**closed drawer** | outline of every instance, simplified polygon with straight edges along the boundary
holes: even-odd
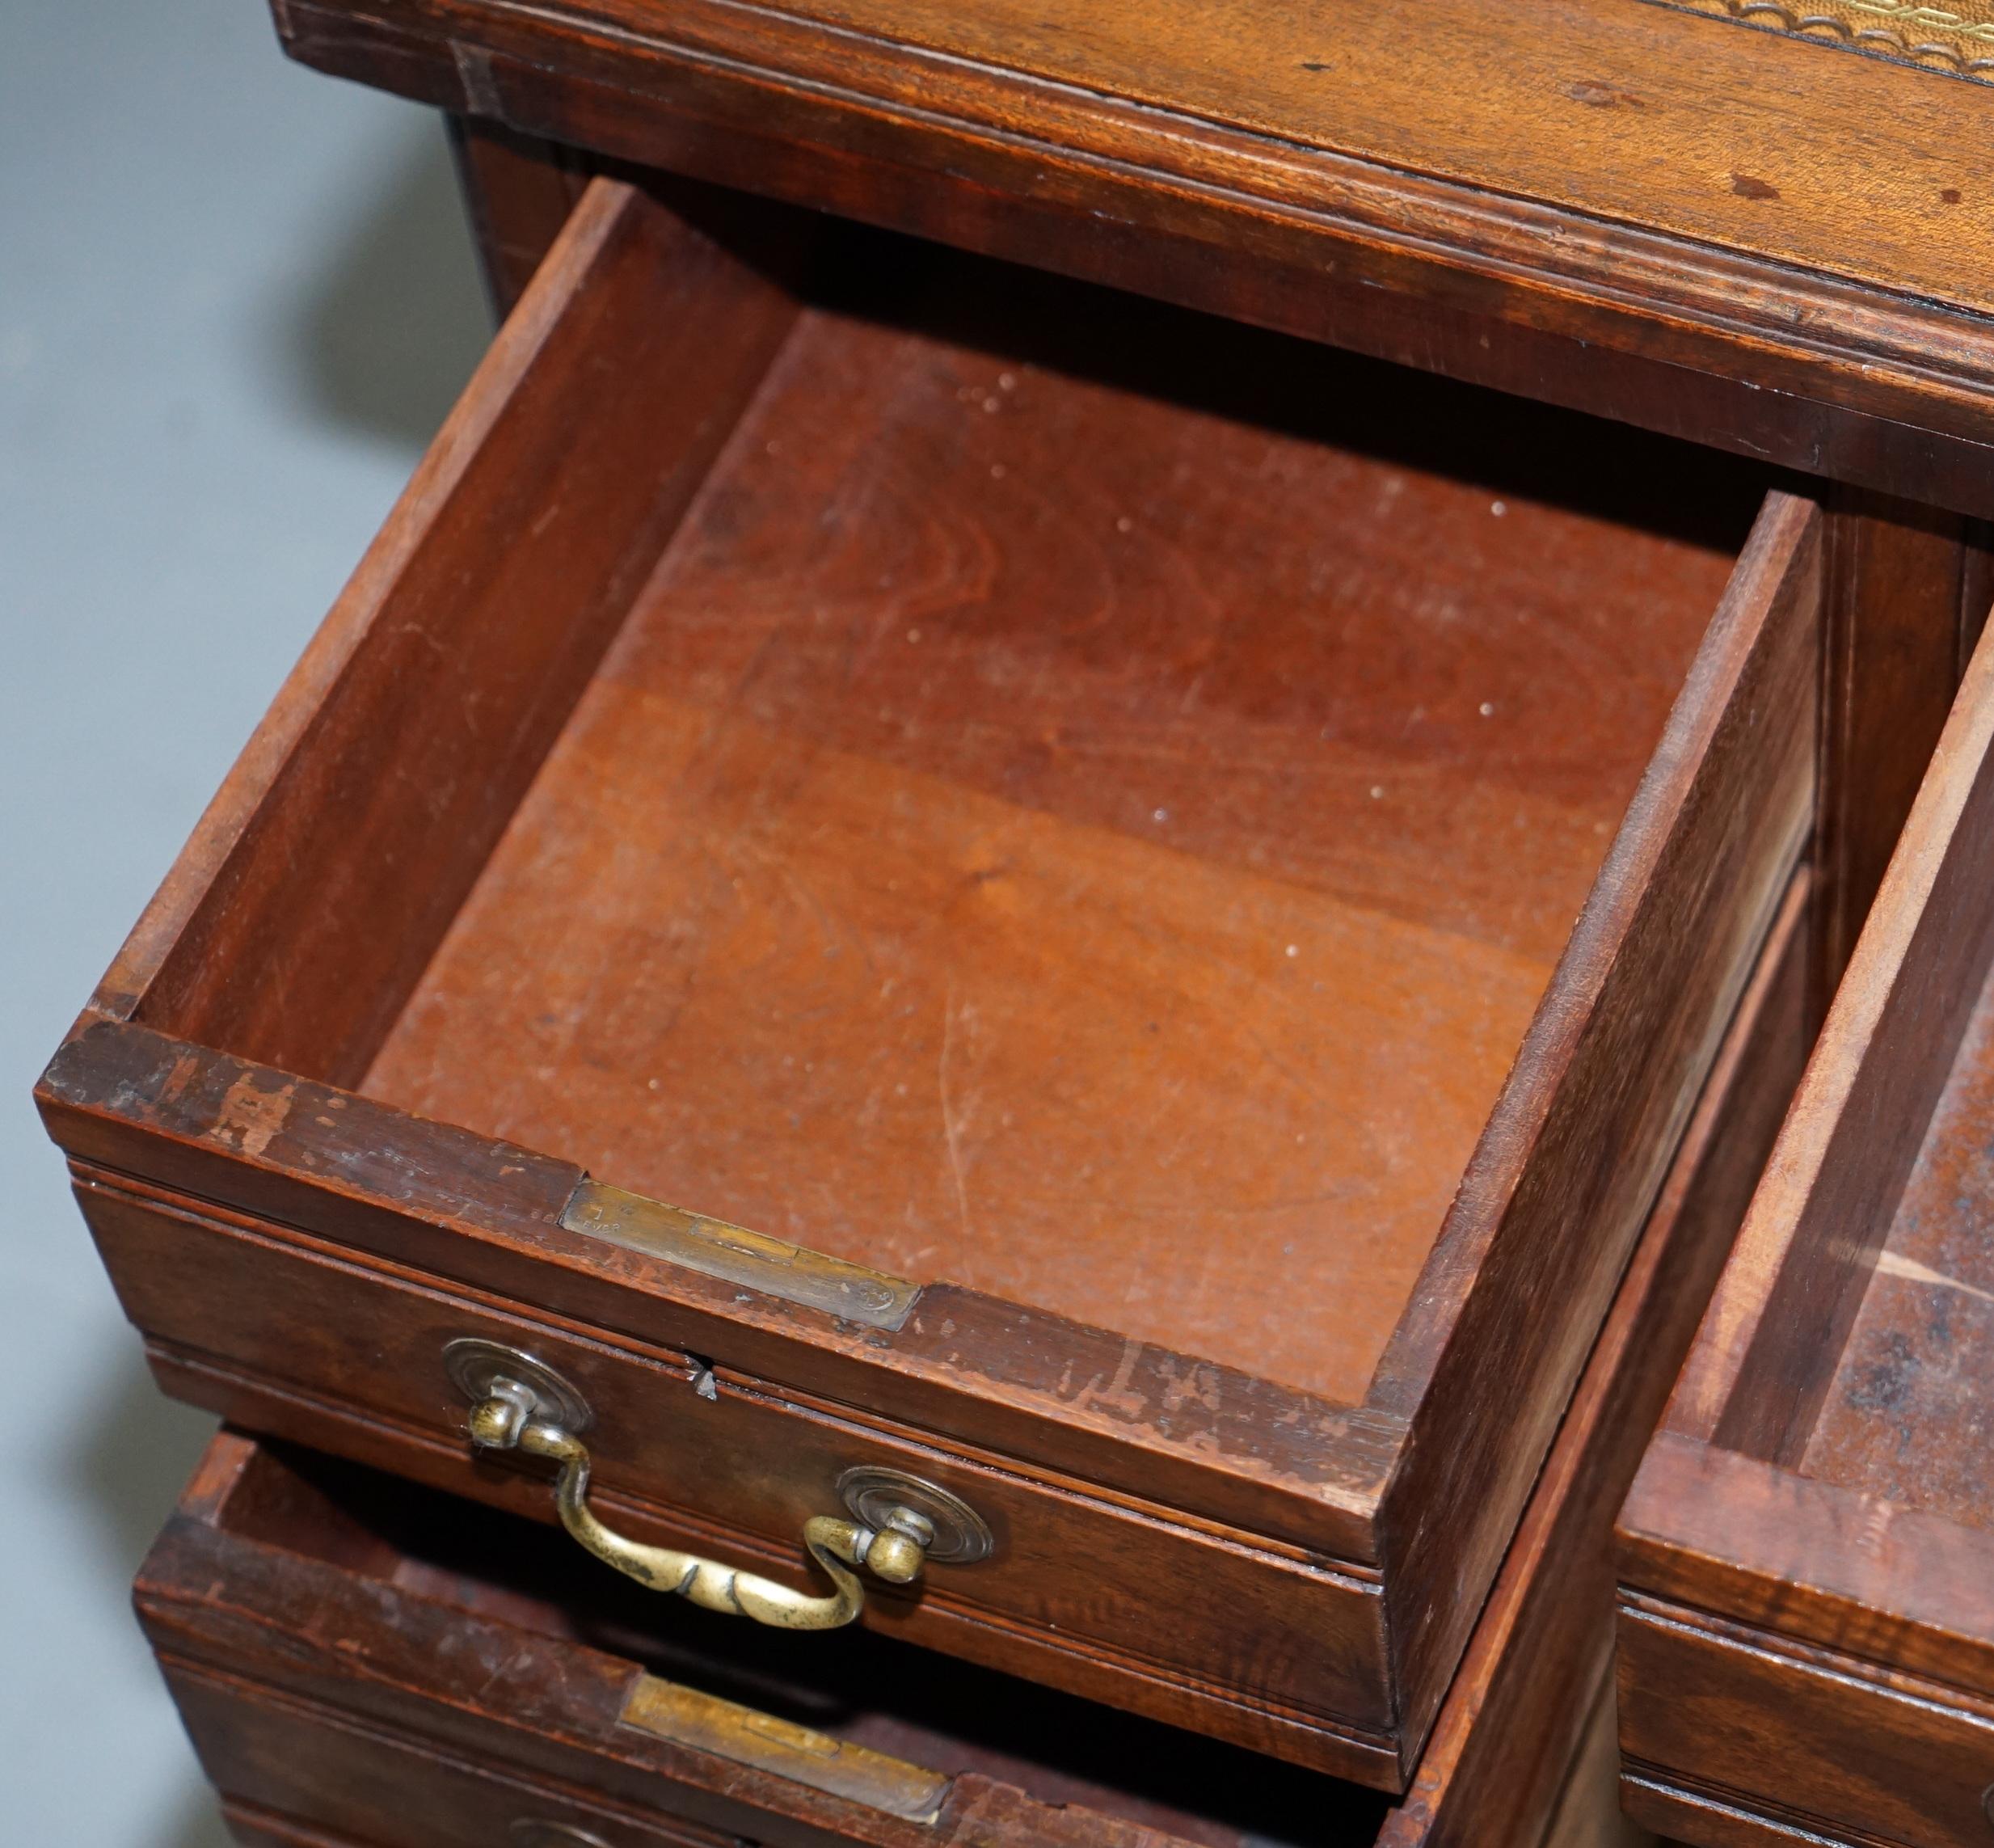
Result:
[[[1623,1722],[1646,1757],[1625,1766],[1632,1807],[1676,1825],[1689,1841],[1832,1840],[1944,1848],[1983,1842],[1992,1831],[1988,1795],[1994,1787],[1994,1705],[1942,1685],[1636,1597],[1624,1602],[1619,1627]]]
[[[1621,1518],[1621,1715],[1629,1808],[1670,1835],[1713,1846],[1806,1840],[1973,1848],[1994,1831],[1994,1493],[1986,1462],[1984,1424],[1994,1392],[1994,1247],[1987,1212],[1994,1102],[1994,650],[1983,639],[1674,1397]]]
[[[234,1417],[550,1516],[545,1433],[589,1452],[595,1504],[639,1542],[695,1550],[828,1596],[802,1551],[807,1521],[845,1521],[855,1551],[897,1506],[935,1537],[912,1592],[861,1573],[867,1624],[1384,1787],[1406,1779],[1790,876],[1812,817],[1820,608],[1816,511],[1711,458],[1139,303],[694,193],[597,184],[44,1082],[40,1097],[119,1289],[167,1385]]]

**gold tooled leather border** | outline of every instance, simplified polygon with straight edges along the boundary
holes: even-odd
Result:
[[[1922,5],[1919,0],[1658,0],[1660,3],[1762,29],[1785,32],[1808,40],[1979,82],[1994,82],[1994,0],[1967,0],[1952,6]]]

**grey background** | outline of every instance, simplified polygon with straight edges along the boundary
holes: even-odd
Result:
[[[204,1444],[211,1421],[154,1394],[28,1103],[28,1089],[388,507],[487,339],[488,326],[438,124],[431,114],[289,65],[256,0],[19,0],[0,6],[0,1352],[9,1411],[0,1483],[0,1837],[37,1848],[217,1848],[226,1838],[126,1606],[129,1576]]]

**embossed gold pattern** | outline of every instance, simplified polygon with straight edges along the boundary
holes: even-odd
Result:
[[[1994,0],[1966,0],[1950,6],[1920,4],[1913,0],[1659,0],[1660,3],[1920,66],[1984,82],[1994,81]]]

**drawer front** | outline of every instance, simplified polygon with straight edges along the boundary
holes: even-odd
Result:
[[[1656,1829],[1718,1845],[1821,1839],[1904,1848],[1982,1848],[1994,1835],[1988,1802],[1994,1788],[1994,1711],[1968,1710],[1958,1691],[1836,1660],[1823,1652],[1806,1657],[1790,1646],[1768,1649],[1746,1633],[1668,1606],[1626,1599],[1619,1621],[1621,1728],[1629,1808]]]
[[[740,1838],[652,1815],[640,1819],[578,1800],[575,1794],[478,1764],[412,1737],[367,1728],[333,1710],[289,1700],[268,1689],[167,1657],[160,1666],[204,1770],[230,1810],[238,1835],[283,1842],[351,1842],[367,1848],[723,1848]]]
[[[464,1430],[469,1405],[445,1374],[444,1351],[453,1340],[483,1339],[537,1356],[586,1394],[604,1518],[643,1538],[719,1555],[778,1578],[806,1582],[800,1530],[811,1515],[840,1513],[839,1477],[862,1465],[904,1471],[958,1496],[989,1525],[995,1547],[985,1561],[930,1567],[918,1599],[871,1592],[867,1622],[1005,1669],[1055,1679],[1174,1724],[1191,1723],[1259,1749],[1341,1770],[1368,1745],[1328,1715],[1371,1711],[1382,1676],[1376,1588],[1340,1573],[921,1444],[718,1370],[705,1397],[685,1356],[608,1345],[475,1300],[382,1276],[276,1231],[138,1194],[100,1178],[81,1182],[78,1195],[132,1318],[149,1333],[171,1389],[243,1424],[318,1445],[548,1521],[555,1517],[548,1474],[536,1466],[476,1461]],[[670,1504],[618,1492],[620,1486],[658,1482],[679,1491]],[[577,1551],[576,1571],[598,1570]]]

